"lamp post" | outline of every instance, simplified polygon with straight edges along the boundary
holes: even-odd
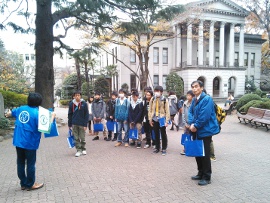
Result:
[[[249,88],[250,90],[251,85],[249,83],[245,86],[248,88],[248,93],[250,93]]]

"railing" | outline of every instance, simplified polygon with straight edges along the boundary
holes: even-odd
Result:
[[[210,65],[209,61],[203,61],[203,64],[201,65],[199,65],[197,60],[193,60],[191,65],[189,65],[188,66],[187,61],[184,61],[179,64],[179,66],[182,70],[182,68],[195,67],[200,67],[217,68],[236,68],[240,67],[238,62],[234,62],[234,65],[232,66],[229,65],[229,62],[224,63],[224,66],[220,65],[218,61],[213,61],[213,65],[210,66],[209,63]]]

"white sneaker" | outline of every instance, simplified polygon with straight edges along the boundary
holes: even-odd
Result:
[[[82,155],[83,154],[79,151],[77,151],[77,154],[76,152],[75,157],[78,157]]]
[[[156,149],[156,147],[157,146],[153,145],[153,149]]]
[[[151,146],[147,144],[144,146],[144,149],[149,148]]]
[[[82,153],[82,155],[86,155],[87,154],[86,150],[83,150]]]

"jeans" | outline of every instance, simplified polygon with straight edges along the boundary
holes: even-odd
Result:
[[[124,139],[123,142],[125,143],[129,143],[128,133],[129,131],[129,126],[127,122],[124,123],[124,121],[119,121],[117,122],[118,124],[118,135],[117,140],[118,142],[122,142],[122,129],[124,129],[125,133]]]
[[[17,173],[20,180],[21,187],[25,187],[30,188],[34,185],[35,181],[35,172],[36,154],[36,150],[30,150],[17,147],[16,146],[17,158]],[[26,167],[26,172],[25,169],[25,165]]]
[[[75,146],[77,150],[78,151],[82,151],[86,150],[85,145],[86,145],[85,136],[85,131],[83,126],[73,125],[72,128],[73,128],[73,132],[75,144]]]

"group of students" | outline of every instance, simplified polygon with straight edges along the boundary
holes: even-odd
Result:
[[[77,151],[75,155],[77,157],[81,155],[86,155],[85,142],[85,136],[83,139],[76,129],[77,128],[81,128],[83,132],[84,129],[88,124],[89,134],[95,136],[92,141],[99,140],[99,134],[93,128],[92,124],[101,123],[103,124],[103,136],[105,141],[117,141],[115,148],[124,145],[125,147],[132,146],[136,146],[138,149],[142,147],[142,143],[143,139],[142,135],[144,130],[146,142],[143,148],[149,148],[153,144],[154,153],[162,152],[162,155],[166,155],[167,144],[168,140],[167,141],[166,127],[168,126],[170,119],[170,113],[168,100],[163,95],[163,90],[162,86],[156,86],[153,93],[152,88],[148,87],[144,89],[144,97],[140,99],[138,89],[132,89],[130,97],[127,97],[126,93],[122,88],[118,92],[114,91],[111,94],[111,98],[105,103],[102,99],[100,93],[96,92],[94,97],[90,97],[86,103],[81,99],[81,95],[79,92],[75,92],[73,101],[69,104],[69,127],[73,129],[73,133],[75,138],[75,144]],[[116,131],[107,130],[106,122],[110,121],[117,122],[117,127]],[[138,139],[130,141],[129,134],[130,129],[137,129],[138,135]],[[159,119],[164,118],[164,126],[160,126]],[[82,108],[78,108],[78,112],[76,112],[76,106],[80,106]],[[162,142],[162,148],[160,145],[160,135]],[[77,123],[72,121],[77,119]],[[77,124],[81,121],[81,125]]]
[[[81,97],[80,91],[74,92],[73,99],[69,104],[68,117],[68,127],[73,130],[76,149],[76,157],[86,155],[85,140],[85,132],[89,123],[89,117],[93,116],[93,123],[101,122],[105,123],[108,119],[116,121],[118,125],[118,129],[117,134],[113,136],[117,141],[116,146],[120,146],[124,143],[125,147],[129,146],[128,130],[136,127],[140,134],[137,140],[137,148],[141,148],[142,139],[141,130],[143,126],[147,138],[145,148],[151,147],[151,134],[155,136],[152,138],[155,146],[154,153],[162,152],[162,155],[166,155],[167,144],[168,142],[166,130],[170,120],[170,111],[168,99],[164,97],[162,86],[156,86],[153,92],[150,88],[146,88],[144,97],[141,101],[139,97],[138,91],[134,90],[131,95],[131,99],[126,98],[124,90],[119,90],[119,94],[114,92],[110,100],[105,104],[100,97],[100,94],[96,93],[92,106],[88,110],[89,103],[87,104]],[[205,156],[201,157],[195,157],[196,160],[198,173],[190,178],[193,180],[198,180],[198,185],[207,185],[211,183],[211,177],[212,173],[211,164],[211,150],[212,136],[219,133],[220,129],[216,117],[214,103],[211,97],[204,92],[204,84],[200,81],[194,81],[191,85],[192,91],[187,92],[187,99],[183,104],[183,119],[185,130],[189,132],[193,137],[193,139],[199,139],[203,141]],[[16,118],[16,122],[13,140],[13,144],[16,148],[17,158],[17,172],[20,180],[21,190],[33,190],[42,188],[45,183],[36,183],[35,176],[36,152],[39,146],[41,134],[38,130],[38,123],[39,107],[42,102],[42,96],[37,93],[29,93],[27,104],[6,113],[6,117],[12,116]],[[113,134],[109,132],[108,138],[106,135],[106,140],[110,140]],[[122,130],[126,132],[123,140],[122,136]],[[98,134],[96,134],[95,140],[99,139]],[[163,144],[160,147],[160,136]],[[165,120],[162,126],[160,120]],[[136,145],[132,141],[129,145]]]

